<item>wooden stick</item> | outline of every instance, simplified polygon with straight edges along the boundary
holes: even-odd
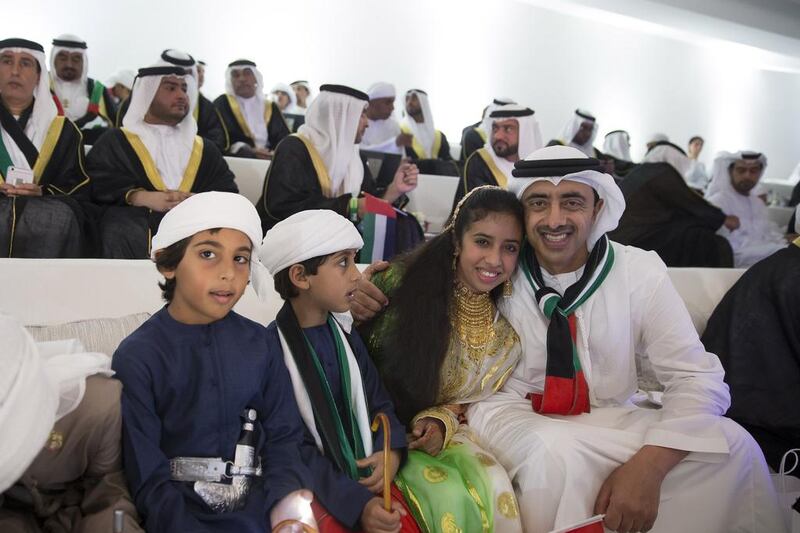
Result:
[[[383,491],[384,507],[387,512],[391,512],[391,480],[389,477],[391,445],[389,419],[384,413],[380,412],[375,417],[371,426],[371,432],[377,432],[380,423],[382,427],[384,435],[383,445],[384,461],[384,484]]]

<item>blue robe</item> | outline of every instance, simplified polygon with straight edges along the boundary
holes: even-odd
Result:
[[[357,527],[364,506],[375,495],[357,481],[351,479],[318,450],[308,430],[302,452],[303,459],[311,470],[314,481],[313,491],[320,504],[341,523],[351,529]],[[391,434],[391,448],[400,451],[405,460],[407,444],[405,429],[396,416],[393,405],[363,342],[354,329],[348,340],[360,369],[368,406],[367,410],[371,422],[377,413],[382,412],[389,418]],[[334,340],[328,324],[304,329],[303,332],[313,347],[319,359],[341,417],[343,401],[341,381]],[[267,351],[271,353],[282,353],[277,326],[274,321],[267,328]],[[373,453],[383,450],[383,429],[374,434]]]
[[[123,385],[122,400],[124,465],[132,496],[149,532],[264,532],[269,530],[268,513],[274,504],[290,492],[310,485],[311,480],[299,452],[304,436],[304,427],[292,393],[290,378],[283,362],[281,350],[265,350],[266,336],[264,327],[231,311],[225,318],[207,325],[187,325],[173,319],[164,307],[122,342],[114,356],[112,366]],[[192,483],[171,481],[168,460],[177,456],[218,457],[232,461],[242,424],[240,415],[246,407],[257,409],[258,455],[262,458],[264,475],[253,484],[244,509],[215,515],[194,491]]]

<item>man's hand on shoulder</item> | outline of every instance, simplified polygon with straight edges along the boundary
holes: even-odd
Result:
[[[385,261],[378,261],[368,266],[362,274],[362,276],[357,285],[357,287],[351,307],[351,312],[356,322],[365,322],[370,320],[376,316],[388,303],[388,298],[370,281],[373,274],[385,270],[389,267],[389,263]]]

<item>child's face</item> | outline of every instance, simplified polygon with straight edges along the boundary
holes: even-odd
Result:
[[[194,235],[188,245],[184,256],[174,271],[164,273],[165,277],[176,279],[175,295],[169,306],[170,314],[178,321],[189,324],[206,324],[224,318],[243,294],[249,280],[252,246],[248,236],[237,230],[223,228],[213,233],[207,230]]]
[[[345,250],[331,255],[318,267],[317,274],[308,276],[309,286],[308,294],[320,310],[342,313],[349,310],[355,293],[357,281],[362,277],[355,263],[356,250]]]
[[[456,275],[459,281],[475,292],[488,292],[510,278],[516,267],[522,239],[522,229],[519,223],[512,215],[505,213],[494,213],[472,223],[466,230],[461,240]]]

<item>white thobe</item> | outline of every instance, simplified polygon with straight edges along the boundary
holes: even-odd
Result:
[[[87,86],[85,78],[80,80],[71,82],[59,80],[54,83],[55,92],[61,103],[65,114],[69,119],[74,121],[79,119],[87,113],[87,108],[90,102],[89,96],[87,93]]]
[[[690,188],[704,191],[708,184],[709,178],[703,163],[697,160],[690,159],[689,167],[684,176],[685,181]]]
[[[748,197],[732,190],[723,190],[708,197],[707,200],[718,207],[727,215],[733,215],[739,218],[740,227],[734,231],[729,230],[723,225],[717,232],[728,240],[734,253],[734,266],[738,268],[746,268],[782,249],[788,245],[783,233],[774,222],[769,219],[768,211],[765,203],[757,196],[754,188]]]
[[[177,133],[177,129],[175,126],[147,124],[148,134],[141,137],[153,160],[164,183],[168,190],[178,190],[182,181],[191,153],[193,138],[189,140]]]
[[[655,253],[614,243],[615,265],[599,289],[577,309],[577,351],[590,390],[591,412],[576,416],[539,415],[524,396],[530,392],[542,392],[545,377],[547,325],[523,273],[515,274],[513,295],[499,305],[520,336],[524,355],[503,390],[486,400],[473,405],[467,414],[470,424],[508,470],[517,491],[524,529],[529,533],[543,533],[592,517],[595,499],[603,482],[615,468],[629,460],[643,445],[655,445],[689,451],[689,455],[669,473],[662,485],[660,509],[653,532],[779,532],[785,529],[764,457],[754,440],[740,426],[722,416],[731,402],[718,357],[704,350],[682,300],[670,282],[665,266]],[[636,355],[647,356],[665,389],[662,409],[640,408],[632,402],[637,389]],[[545,275],[545,282],[561,292],[580,278],[580,271],[556,276]]]
[[[271,104],[256,96],[245,98],[237,96],[236,98],[240,106],[244,118],[250,130],[254,137],[254,143],[257,148],[266,148],[268,139],[267,124],[264,119],[265,105],[271,105]]]
[[[400,126],[393,117],[383,120],[369,120],[367,129],[365,131],[360,144],[360,149],[385,153],[398,154],[402,154],[402,148],[396,144],[396,138],[401,133]]]

